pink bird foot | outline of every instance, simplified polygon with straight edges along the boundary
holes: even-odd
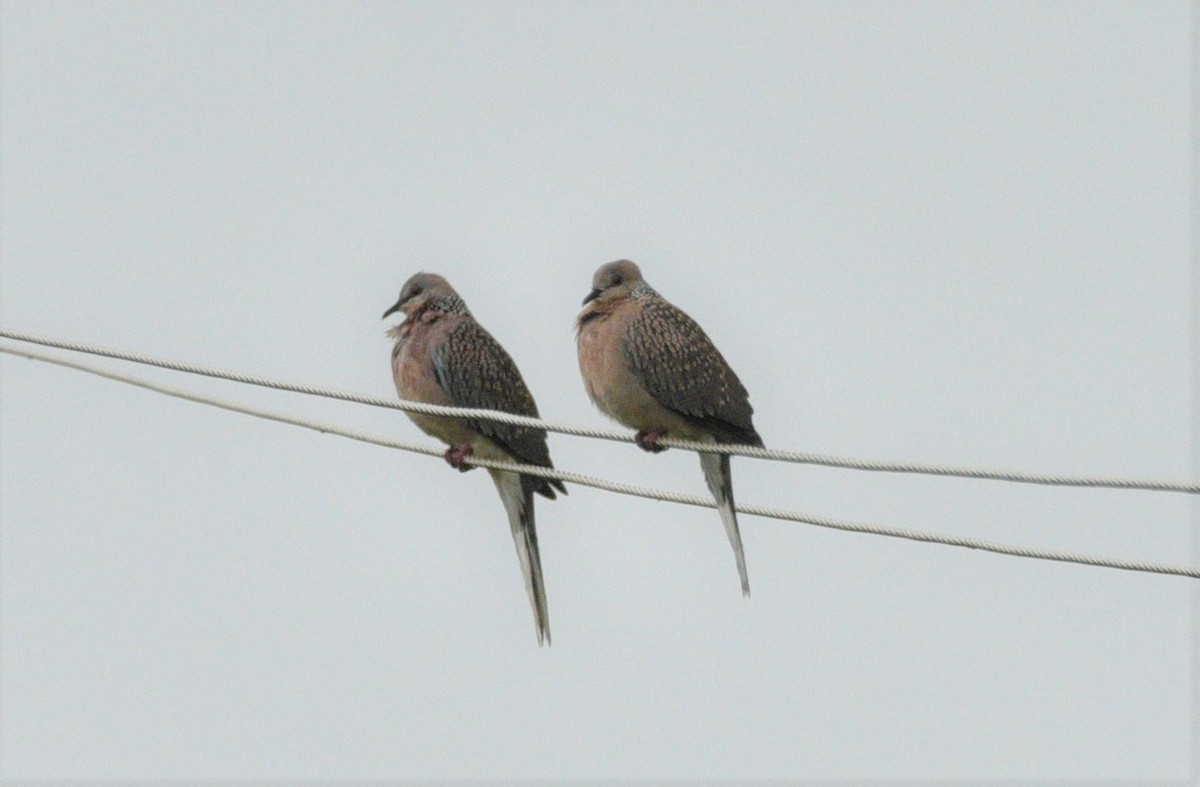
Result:
[[[660,453],[666,450],[666,446],[659,446],[657,441],[667,433],[664,429],[657,431],[639,431],[635,436],[635,441],[638,446],[644,450],[653,453]]]
[[[450,466],[462,472],[466,472],[475,468],[464,465],[464,460],[473,453],[473,448],[469,443],[460,445],[452,446],[445,451],[444,458]]]

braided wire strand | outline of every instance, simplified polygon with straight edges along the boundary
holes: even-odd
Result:
[[[55,348],[284,391],[415,413],[464,417],[539,428],[566,435],[623,442],[634,442],[630,432],[581,427],[485,409],[446,407],[385,398],[228,371],[205,366],[0,328],[0,338]],[[723,453],[760,459],[863,471],[942,476],[1054,486],[1121,489],[1200,494],[1200,483],[1111,476],[1078,476],[1059,474],[1042,474],[973,467],[958,467],[938,464],[860,459],[743,445],[712,444],[680,440],[668,436],[660,439],[658,444],[698,452]]]

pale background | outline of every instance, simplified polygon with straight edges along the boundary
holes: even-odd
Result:
[[[1194,13],[1185,2],[991,3],[6,3],[0,4],[0,304],[3,326],[380,395],[392,394],[382,313],[415,270],[443,272],[516,359],[548,418],[602,427],[577,375],[571,325],[596,265],[624,255],[707,329],[751,391],[758,429],[770,447],[1065,473],[1193,477],[1190,373],[1195,267],[1189,254]],[[743,517],[753,598],[743,601],[717,513],[580,489],[537,510],[555,645],[539,651],[502,509],[485,473],[458,474],[436,461],[213,410],[6,355],[0,362],[0,775],[11,778],[550,778],[1195,779],[1195,581],[1012,558]],[[1027,545],[1174,563],[1196,562],[1187,496],[854,473],[735,459],[738,501]],[[553,458],[564,468],[694,493],[705,491],[695,455],[551,436]],[[138,369],[134,373],[399,438],[426,439],[400,414]]]

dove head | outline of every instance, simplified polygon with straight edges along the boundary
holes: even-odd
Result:
[[[640,286],[646,286],[639,268],[634,262],[627,260],[618,260],[601,266],[593,276],[592,289],[583,302],[585,306],[594,301],[600,304],[606,304],[629,296]]]
[[[398,311],[410,317],[429,309],[445,313],[467,313],[465,304],[446,279],[439,275],[421,272],[410,277],[403,286],[397,302],[383,314],[383,319]]]

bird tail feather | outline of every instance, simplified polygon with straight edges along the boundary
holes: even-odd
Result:
[[[729,455],[703,452],[699,454],[701,464],[707,484],[716,502],[727,535],[735,555],[743,596],[750,596],[748,576],[734,502]]]
[[[502,471],[490,471],[508,515],[515,546],[535,620],[539,645],[550,645],[550,634],[547,603],[535,525],[533,493],[535,484],[525,482],[518,474]]]

